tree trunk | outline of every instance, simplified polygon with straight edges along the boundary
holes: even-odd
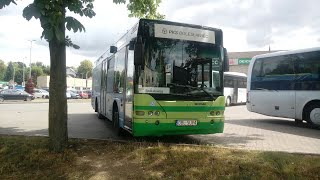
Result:
[[[67,144],[68,138],[68,134],[67,121],[68,117],[67,110],[66,85],[66,51],[65,42],[59,42],[57,38],[53,38],[49,43],[50,55],[50,87],[49,92],[50,90],[49,109],[49,145],[50,150],[57,152],[63,151]],[[63,32],[63,37],[65,37],[65,22],[60,22],[59,27],[60,31]]]

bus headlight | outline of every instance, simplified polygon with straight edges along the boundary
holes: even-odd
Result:
[[[154,115],[153,114],[153,111],[149,111],[148,114],[150,116]]]
[[[157,116],[161,115],[160,114],[160,111],[155,111],[154,115],[155,114]]]
[[[140,116],[144,116],[145,114],[145,112],[143,111],[135,111],[136,115]]]

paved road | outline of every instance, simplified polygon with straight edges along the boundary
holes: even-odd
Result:
[[[143,140],[146,141],[155,141],[179,143],[203,143],[236,148],[257,150],[280,151],[305,153],[320,154],[320,130],[312,129],[308,128],[305,124],[301,125],[296,125],[293,120],[269,117],[248,112],[244,106],[227,107],[226,113],[225,130],[223,134],[201,135],[179,136],[174,136],[158,138],[149,138],[139,139],[128,136],[120,138],[135,141]],[[42,103],[38,104],[34,103],[30,104],[23,103],[21,104],[0,104],[0,134],[33,135],[45,136],[48,135],[48,103]],[[110,122],[98,119],[88,102],[82,103],[77,103],[71,102],[68,104],[69,120],[68,118],[69,137],[74,138],[92,138],[103,139],[118,138],[112,130],[112,126]]]

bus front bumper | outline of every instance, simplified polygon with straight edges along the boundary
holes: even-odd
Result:
[[[224,119],[223,118],[219,119],[213,119],[209,121],[206,122],[198,121],[196,126],[177,126],[176,123],[176,119],[164,119],[166,120],[158,119],[159,120],[153,119],[135,119],[135,121],[133,125],[133,136],[154,136],[173,135],[177,135],[198,134],[207,134],[222,133],[224,129]]]

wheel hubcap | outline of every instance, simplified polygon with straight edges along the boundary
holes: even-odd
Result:
[[[310,113],[310,120],[315,124],[320,125],[320,108],[317,108],[313,109]]]

